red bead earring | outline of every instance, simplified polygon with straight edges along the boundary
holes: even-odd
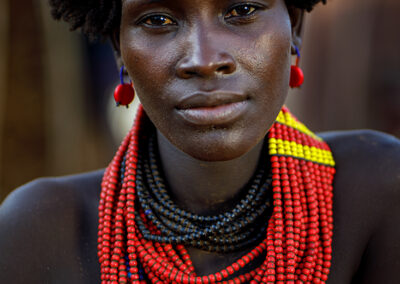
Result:
[[[290,80],[289,84],[291,88],[295,88],[299,87],[303,84],[304,80],[304,76],[303,72],[299,66],[300,54],[299,50],[295,45],[295,48],[297,56],[296,61],[296,65],[292,65],[291,68]]]
[[[114,93],[114,97],[117,106],[122,105],[128,107],[129,105],[133,100],[135,95],[135,91],[134,91],[132,82],[130,83],[124,83],[123,73],[124,71],[124,66],[122,66],[120,72],[120,83],[115,89]]]

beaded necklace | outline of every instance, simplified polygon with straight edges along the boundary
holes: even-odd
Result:
[[[143,211],[147,219],[160,231],[153,235],[138,213],[134,218],[139,229],[145,239],[165,243],[187,245],[211,252],[230,252],[245,248],[260,240],[264,237],[269,215],[267,211],[270,207],[270,192],[271,178],[266,178],[264,173],[265,161],[258,169],[255,177],[247,188],[246,196],[240,200],[233,209],[215,216],[205,216],[194,214],[177,207],[169,197],[162,178],[159,173],[154,145],[154,139],[155,135],[151,135],[148,142],[148,153],[138,153],[138,160],[136,172],[136,190],[138,199],[136,211]],[[122,181],[124,176],[120,175]]]
[[[99,207],[98,254],[101,267],[101,283],[182,283],[186,284],[219,283],[326,283],[331,265],[333,220],[332,213],[332,184],[335,171],[332,154],[327,144],[308,129],[291,114],[287,108],[283,107],[268,134],[268,149],[271,165],[271,183],[261,170],[256,175],[243,201],[248,204],[217,216],[197,216],[176,207],[168,197],[163,184],[160,180],[155,160],[151,139],[147,139],[149,148],[147,161],[142,164],[144,149],[141,141],[148,136],[144,126],[148,121],[143,110],[140,106],[134,126],[124,140],[104,174]],[[252,250],[224,269],[209,275],[197,276],[184,244],[212,251],[231,251],[252,244],[255,239],[259,241]],[[272,185],[272,214],[266,222],[262,239],[257,239],[257,231],[253,234],[254,240],[246,244],[246,239],[252,238],[237,228],[232,228],[231,223],[249,225],[256,219],[264,215],[268,207],[268,184]],[[221,237],[213,237],[215,232],[227,230],[228,236],[231,229],[233,236],[228,245]],[[261,265],[249,272],[244,272],[249,265],[260,256],[264,259]],[[204,225],[208,222],[216,225]],[[264,175],[264,182],[260,181]],[[254,209],[248,211],[244,208]]]

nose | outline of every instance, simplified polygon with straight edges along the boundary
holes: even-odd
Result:
[[[234,73],[236,70],[236,63],[234,57],[229,52],[227,48],[227,42],[224,41],[224,35],[216,33],[213,34],[208,28],[207,32],[205,29],[197,28],[188,34],[185,46],[184,56],[177,64],[176,70],[179,78],[188,79],[194,77],[198,77],[207,78],[219,75],[228,75]]]

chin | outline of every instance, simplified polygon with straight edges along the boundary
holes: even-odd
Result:
[[[259,137],[255,137],[247,135],[242,131],[235,131],[223,129],[216,129],[205,132],[202,132],[195,135],[190,135],[185,142],[181,140],[182,143],[175,144],[176,147],[188,155],[198,160],[212,162],[233,160],[242,156],[249,152],[265,137],[266,133],[262,133]]]

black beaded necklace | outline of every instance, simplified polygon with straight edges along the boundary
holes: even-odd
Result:
[[[139,207],[137,212],[143,212],[145,217],[156,227],[160,234],[154,233],[150,228],[146,227],[145,222],[138,213],[135,217],[138,228],[145,239],[158,242],[174,244],[182,244],[208,251],[225,253],[240,250],[255,244],[265,237],[271,206],[270,202],[271,198],[271,176],[265,175],[265,161],[261,161],[254,178],[246,188],[245,196],[229,211],[216,215],[208,216],[198,215],[177,207],[171,199],[158,169],[158,157],[154,147],[155,133],[148,138],[148,151],[139,153],[136,174],[136,188]]]

